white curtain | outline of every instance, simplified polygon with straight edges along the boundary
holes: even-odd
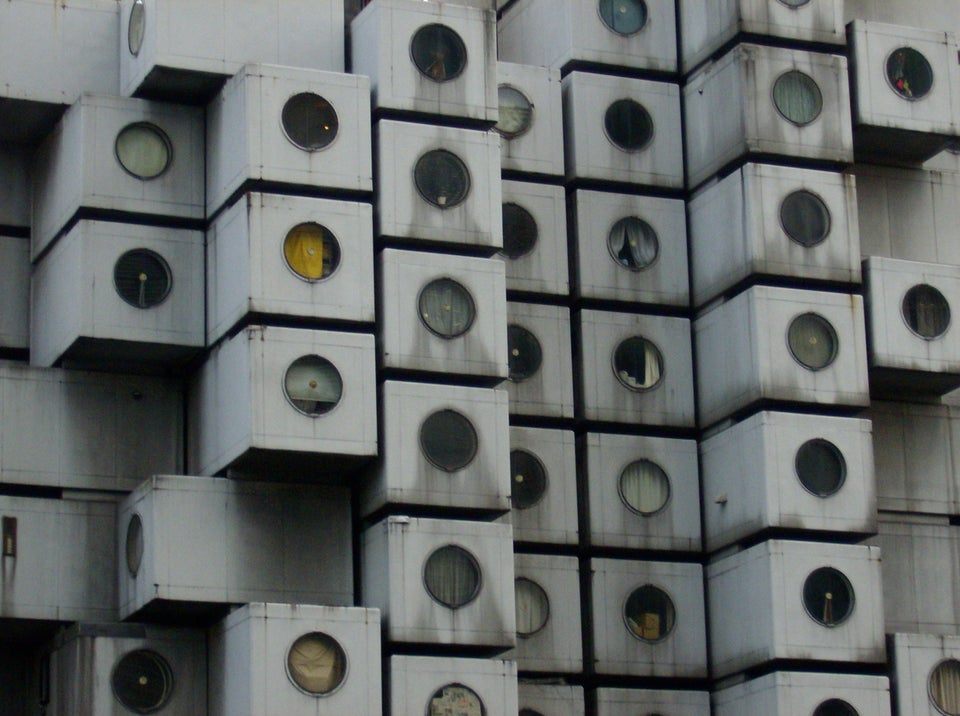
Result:
[[[960,714],[960,662],[950,659],[939,664],[932,672],[929,679],[929,688],[930,694],[937,706],[947,714],[955,715]]]
[[[658,254],[658,240],[655,232],[646,222],[635,217],[628,217],[617,222],[610,230],[609,239],[610,248],[619,263],[629,268],[640,269],[647,267],[655,260]]]
[[[540,630],[547,622],[549,615],[549,600],[544,590],[536,583],[528,579],[518,578],[515,583],[516,630],[519,636],[529,636]]]
[[[813,120],[820,112],[822,100],[820,92],[814,81],[806,75],[798,71],[790,71],[781,76],[774,84],[773,93],[775,105],[784,116],[791,121],[798,124],[806,124]]]
[[[450,545],[437,550],[430,555],[426,564],[424,577],[428,590],[440,602],[453,608],[461,606],[470,601],[476,593],[479,584],[480,576],[475,563],[463,549]]]
[[[620,475],[620,490],[624,500],[630,507],[644,514],[651,514],[661,509],[669,497],[670,491],[669,480],[663,470],[654,462],[647,460],[639,460],[628,465]]]
[[[419,303],[421,314],[428,326],[441,335],[455,336],[464,332],[470,324],[473,314],[472,302],[462,287],[450,280],[439,280],[431,283],[422,291]]]
[[[145,124],[130,125],[120,132],[116,141],[116,153],[122,165],[129,171],[139,177],[150,178],[157,176],[165,170],[169,159],[169,149],[167,144],[157,131]]]

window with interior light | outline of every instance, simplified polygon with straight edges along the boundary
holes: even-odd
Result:
[[[281,113],[281,123],[286,136],[295,146],[306,151],[317,151],[325,148],[331,144],[337,136],[339,128],[339,118],[331,103],[323,97],[311,92],[303,92],[290,97],[285,103]]]

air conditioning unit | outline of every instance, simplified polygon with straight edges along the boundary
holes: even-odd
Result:
[[[377,215],[377,236],[409,243],[427,242],[490,254],[502,248],[499,136],[494,132],[381,120],[374,127],[374,140],[378,147],[375,204]]]
[[[503,384],[509,394],[511,414],[537,415],[547,417],[572,418],[574,414],[570,321],[570,311],[564,307],[513,302],[507,302],[509,380]]]
[[[689,204],[692,270],[694,282],[694,303],[700,307],[721,293],[730,291],[753,275],[768,276],[808,283],[812,281],[853,284],[860,284],[860,247],[855,180],[852,175],[750,163],[698,193]]]
[[[941,716],[960,709],[960,700],[955,686],[960,670],[960,638],[920,634],[897,633],[892,635],[890,641],[893,680],[895,687],[892,700],[895,713],[916,716]]]
[[[676,18],[674,4],[668,0],[634,0],[618,3],[607,0],[563,0],[559,2],[548,0],[519,0],[507,9],[498,25],[498,50],[502,60],[558,68],[567,71],[575,67],[599,64],[631,69],[639,69],[671,73],[677,70]]]
[[[152,224],[159,218],[180,225],[204,218],[203,109],[177,105],[98,95],[85,95],[66,112],[54,131],[46,138],[37,151],[34,165],[31,239],[33,260],[37,259],[81,211],[85,219],[97,214],[150,215]]]
[[[245,63],[257,62],[342,72],[344,68],[344,3],[333,0],[296,0],[282,4],[262,3],[242,7],[227,3],[209,5],[181,0],[175,3],[164,0],[123,0],[120,4],[120,39],[112,46],[120,48],[120,87],[123,94],[155,97],[181,102],[198,103],[208,100],[220,87],[225,79],[237,73]]]
[[[621,688],[601,688],[596,690],[598,716],[632,716],[638,713],[647,713],[652,709],[660,716],[710,716],[710,693],[706,691]]]
[[[66,106],[75,102],[82,93],[119,94],[119,72],[116,49],[118,42],[117,5],[99,0],[71,0],[69,9],[49,2],[8,2],[0,6],[0,45],[5,51],[0,76],[4,105],[0,110],[0,141],[35,144],[52,129]]]
[[[182,389],[178,380],[153,377],[33,368],[22,363],[0,363],[0,471],[4,483],[69,489],[128,492],[150,474],[183,471],[183,410]]]
[[[951,307],[960,307],[960,267],[933,263],[918,263],[878,257],[868,257],[864,262],[865,284],[865,302],[871,383],[875,393],[886,391],[901,400],[904,392],[942,394],[960,386],[960,330],[954,329]]]
[[[845,45],[846,40],[843,15],[844,7],[842,0],[821,0],[811,3],[807,0],[725,0],[721,2],[706,0],[684,0],[680,7],[680,24],[683,51],[682,62],[683,71],[688,72],[740,35],[765,36],[784,44],[795,42],[823,45]]]
[[[31,363],[45,367],[59,363],[101,369],[161,371],[179,368],[204,346],[204,319],[198,307],[204,305],[203,232],[106,221],[79,220],[35,266],[31,283]]]
[[[684,200],[660,197],[632,195],[583,190],[573,192],[570,209],[573,252],[570,258],[575,264],[573,293],[580,298],[664,305],[685,308],[689,305],[686,208]]]
[[[960,533],[947,516],[912,514],[881,514],[878,522],[879,534],[872,541],[881,548],[883,556],[883,568],[885,629],[887,633],[910,632],[950,636],[959,634],[960,601],[959,576],[954,557],[960,547]]]
[[[102,576],[110,573],[115,557],[113,526],[117,509],[115,500],[100,493],[71,499],[50,499],[34,497],[0,496],[0,518],[2,538],[0,545],[0,582],[3,586],[3,598],[0,602],[0,618],[58,621],[111,620],[115,618],[117,601],[115,585]]]
[[[517,680],[517,667],[514,661],[470,658],[445,658],[422,656],[391,656],[385,667],[392,716],[421,716],[425,714],[463,714],[471,716],[513,716],[518,713]]]
[[[470,510],[496,515],[509,511],[510,484],[508,480],[510,439],[507,396],[504,390],[393,381],[381,383],[379,404],[381,413],[381,455],[364,486],[359,502],[362,515],[368,516],[384,507],[409,506]]]
[[[846,58],[840,55],[762,46],[744,43],[737,45],[721,58],[704,66],[690,78],[684,89],[685,155],[689,186],[695,187],[737,161],[750,157],[782,156],[805,161],[848,163],[854,159]]]
[[[349,475],[349,469],[377,454],[376,385],[373,335],[288,328],[249,326],[214,349],[192,381],[188,391],[191,430],[188,436],[189,473],[207,476],[224,472],[282,479],[304,478],[310,481],[342,480]]]
[[[508,376],[504,263],[500,260],[385,249],[376,258],[377,279],[379,283],[378,305],[380,365],[385,368],[455,374],[478,377],[494,383]]]
[[[522,677],[518,684],[519,709],[526,716],[531,716],[527,712],[542,713],[548,713],[552,716],[585,716],[584,691],[582,686],[569,685],[560,683],[541,683],[535,680],[525,681]]]
[[[348,713],[364,716],[382,716],[379,614],[376,610],[299,604],[251,603],[232,613],[209,632],[209,716],[264,716],[281,713],[291,716],[331,716]]]
[[[950,25],[928,30],[856,19],[848,27],[851,63],[850,84],[857,155],[885,161],[919,162],[928,159],[945,147],[949,137],[960,135],[960,70],[957,66],[958,49],[957,38]]]
[[[699,564],[657,562],[596,558],[591,560],[593,602],[592,607],[596,673],[608,675],[703,678],[707,676],[707,654],[703,636],[706,630],[703,585],[703,569]]]
[[[27,238],[31,219],[31,185],[30,174],[33,157],[33,147],[29,145],[8,144],[0,146],[0,181],[5,186],[4,201],[0,207],[0,224],[5,226],[4,231],[14,230],[14,235]],[[0,120],[5,110],[0,108]],[[11,107],[12,103],[4,102],[5,106]],[[14,7],[11,3],[2,8]]]
[[[81,623],[70,627],[56,636],[50,647],[48,683],[40,688],[49,689],[49,700],[45,712],[55,714],[96,714],[100,716],[128,716],[132,714],[161,713],[165,716],[203,716],[207,715],[207,654],[205,633],[198,629],[107,623]]]
[[[504,180],[501,184],[503,205],[501,211],[502,218],[503,246],[500,253],[506,267],[506,285],[508,290],[528,293],[565,295],[569,293],[569,283],[567,253],[567,226],[565,190],[560,186]]]
[[[847,716],[890,716],[890,685],[887,677],[850,674],[827,674],[781,671],[777,671],[724,688],[713,693],[714,716],[741,716],[745,714],[768,714],[772,716],[795,716],[810,714],[825,716],[840,714]],[[908,710],[899,713],[919,714],[921,712]]]
[[[350,51],[352,72],[370,77],[374,112],[407,113],[450,116],[491,124],[498,119],[497,82],[496,18],[493,10],[467,6],[462,3],[426,3],[413,0],[378,0],[369,4],[350,23]]]
[[[750,408],[760,401],[797,402],[827,406],[869,406],[866,346],[862,298],[858,295],[761,286],[755,286],[703,314],[694,322],[700,425],[706,426]]]
[[[117,568],[121,619],[170,620],[187,611],[199,618],[213,618],[226,613],[231,605],[264,600],[348,606],[353,603],[353,572],[351,542],[350,497],[346,488],[176,476],[154,476],[140,485],[121,503],[116,520]]]
[[[860,545],[769,540],[750,548],[719,559],[706,567],[710,610],[711,663],[715,676],[722,677],[779,659],[882,664],[885,660],[883,607],[879,548]]]
[[[695,424],[690,324],[687,319],[652,315],[617,313],[593,310],[581,310],[574,315],[575,336],[579,330],[579,347],[582,369],[579,414],[591,420],[636,423],[647,425],[691,427]]]
[[[577,673],[583,671],[583,656],[581,642],[581,623],[579,570],[577,557],[553,555],[514,554],[517,648],[504,654],[504,658],[516,660],[518,670],[526,672]]]
[[[711,552],[770,529],[848,533],[851,537],[876,533],[877,508],[874,475],[874,447],[869,420],[828,416],[762,411],[700,443],[700,453],[706,547]]]
[[[513,536],[516,542],[527,542],[576,545],[579,540],[577,501],[575,445],[573,431],[537,428],[510,427],[510,469]]]
[[[236,192],[250,185],[290,185],[294,190],[305,192],[370,192],[372,188],[372,166],[369,79],[363,76],[272,65],[245,65],[207,106],[206,181],[206,213],[212,216],[235,197]],[[311,7],[308,14],[317,13]]]
[[[955,171],[926,171],[896,167],[886,167],[862,164],[855,167],[862,256],[877,256],[914,261],[955,265],[960,264],[960,247],[953,239],[950,227],[956,222],[960,222],[960,203],[955,199],[960,191],[960,163]],[[956,164],[957,155],[945,151]]]
[[[0,348],[17,349],[26,349],[29,345],[29,310],[30,274],[29,241],[23,238],[0,235]]]
[[[389,642],[469,646],[494,653],[515,646],[514,579],[512,531],[508,524],[395,516],[387,518],[367,529],[361,536],[363,599],[364,606],[380,608],[382,614],[385,639]],[[392,714],[406,714],[404,710],[396,711],[396,701]]]
[[[595,74],[578,71],[565,75],[562,81],[566,180],[610,181],[672,189],[683,189],[683,179],[680,96],[680,87],[671,83]],[[601,0],[601,4],[613,6],[613,2]],[[545,36],[542,27],[536,36]]]
[[[356,322],[373,323],[375,316],[373,268],[372,211],[370,204],[251,192],[220,214],[207,231],[207,343],[213,345],[247,315],[253,313]]]
[[[960,513],[960,493],[955,476],[957,470],[952,446],[953,436],[957,434],[959,413],[956,408],[943,405],[872,401],[868,415],[873,422],[874,446],[878,510],[953,515]]]
[[[545,67],[502,62],[497,62],[499,119],[494,128],[501,137],[500,170],[538,176],[564,176],[562,109],[559,70]]]
[[[701,552],[701,537],[698,483],[699,479],[696,441],[665,438],[588,433],[583,440],[585,459],[585,476],[590,527],[589,538],[591,546]]]

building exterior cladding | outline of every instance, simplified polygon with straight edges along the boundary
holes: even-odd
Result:
[[[7,0],[0,16],[0,714],[513,716],[960,715],[960,356],[956,311],[960,301],[960,1],[828,0]]]

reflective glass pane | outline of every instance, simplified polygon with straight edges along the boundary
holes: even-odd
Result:
[[[511,482],[511,500],[513,508],[522,510],[532,507],[540,501],[545,493],[547,485],[547,476],[545,468],[537,457],[528,451],[516,449],[510,452]]]
[[[431,24],[422,27],[415,33],[411,41],[411,54],[415,65],[424,76],[436,82],[444,82],[454,79],[460,75],[465,67],[467,56],[466,48],[460,36],[453,29],[441,24]]]
[[[439,208],[444,209],[455,207],[464,201],[469,190],[470,182],[467,166],[454,153],[444,150],[431,150],[419,158],[414,169],[414,181],[419,194],[429,203]]]
[[[603,22],[613,31],[622,35],[629,35],[637,32],[643,28],[647,19],[647,8],[643,0],[600,0],[598,7]]]
[[[663,370],[663,361],[660,351],[653,343],[642,337],[636,336],[625,340],[618,345],[613,358],[614,371],[619,381],[626,387],[632,390],[641,391],[650,389],[656,386],[661,381]]]
[[[332,410],[338,403],[342,395],[342,380],[338,370],[329,360],[316,355],[307,355],[296,359],[287,369],[284,379],[284,388],[287,399],[298,410],[310,416],[319,416]]]
[[[542,351],[538,340],[534,334],[522,326],[511,324],[508,328],[508,349],[509,381],[520,382],[534,375],[540,368],[542,361]]]
[[[119,296],[127,303],[135,307],[143,309],[150,308],[163,302],[170,292],[172,280],[169,268],[164,259],[154,252],[146,249],[135,249],[125,253],[118,258],[114,268],[114,286]]]
[[[641,149],[649,143],[653,135],[653,121],[647,110],[639,103],[631,99],[620,99],[611,104],[605,112],[604,125],[607,135],[614,144],[625,151],[633,151]]]
[[[139,54],[143,42],[145,29],[145,10],[142,0],[135,0],[131,10],[128,22],[128,46],[129,52],[135,56]]]
[[[163,708],[169,702],[174,688],[173,673],[167,661],[160,654],[149,650],[141,649],[126,653],[117,663],[111,676],[111,686],[116,699],[126,708],[134,713],[143,714],[153,713]]]
[[[485,712],[482,702],[477,694],[469,688],[460,684],[449,684],[436,691],[430,700],[426,716],[484,716]]]
[[[852,611],[854,602],[853,589],[846,577],[836,569],[829,567],[821,567],[808,574],[803,587],[803,603],[809,615],[816,621],[825,626],[834,626],[846,620]]]
[[[810,2],[810,0],[778,0],[783,4],[793,8],[804,6]]]
[[[813,494],[822,497],[830,496],[839,490],[845,479],[845,462],[841,453],[832,443],[823,439],[815,439],[805,442],[798,450],[795,457],[795,470],[802,485]]]
[[[145,180],[155,178],[164,173],[169,166],[172,159],[172,146],[166,134],[158,127],[152,124],[142,122],[129,125],[120,131],[115,141],[115,154],[122,167],[133,176]]]
[[[818,705],[812,716],[859,716],[857,711],[848,703],[840,699],[830,699]]]
[[[928,689],[930,698],[940,711],[948,716],[960,716],[960,661],[953,659],[947,659],[939,663],[931,672],[929,678]]]
[[[295,146],[308,151],[319,150],[329,145],[337,135],[339,127],[339,121],[335,110],[327,100],[313,93],[299,93],[288,99],[282,110],[282,125],[286,135]]]
[[[550,614],[549,600],[543,588],[533,581],[525,578],[516,578],[515,586],[516,629],[518,636],[525,637],[533,635],[539,631],[546,625]]]
[[[126,534],[125,547],[126,564],[131,576],[136,577],[141,563],[144,551],[144,539],[141,519],[139,515],[134,514],[129,521]]]
[[[431,464],[447,472],[457,472],[471,463],[477,452],[478,440],[476,432],[468,418],[453,410],[445,409],[433,413],[425,419],[421,426],[419,438],[422,452]]]
[[[656,261],[659,251],[659,243],[657,235],[653,228],[645,221],[635,216],[621,218],[613,226],[608,235],[608,248],[611,255],[618,264],[631,270],[639,271],[648,267]]]
[[[339,245],[334,235],[325,227],[312,221],[295,225],[287,234],[283,243],[283,252],[286,263],[296,275],[308,281],[316,281],[326,278],[334,272],[339,265],[340,255]]]
[[[530,126],[532,118],[533,107],[527,97],[519,90],[508,85],[499,85],[498,91],[499,119],[494,128],[498,133],[507,138],[513,138],[525,132]]]
[[[421,320],[432,332],[443,338],[454,338],[464,334],[470,329],[475,315],[475,308],[473,300],[466,288],[451,279],[442,278],[432,281],[424,287],[419,296],[418,305]]]
[[[473,556],[464,549],[454,545],[447,545],[436,550],[428,557],[424,571],[425,586],[432,597],[440,603],[454,609],[465,605],[476,597],[480,589],[480,569]]]
[[[538,228],[535,220],[531,213],[516,203],[504,203],[502,207],[503,237],[503,248],[501,253],[512,260],[530,253],[533,249],[538,239]]]
[[[674,627],[675,613],[674,605],[668,595],[662,590],[657,587],[648,584],[640,587],[632,592],[626,602],[624,609],[624,617],[627,627],[633,635],[644,641],[655,642],[665,638]]]
[[[838,347],[838,339],[835,331],[830,323],[822,317],[813,313],[807,313],[797,317],[791,322],[788,332],[788,344],[793,357],[802,365],[812,370],[818,370],[829,366],[836,358]]]
[[[823,201],[817,195],[805,190],[800,190],[790,193],[782,202],[780,208],[780,221],[782,226],[790,239],[805,247],[812,247],[822,242],[829,233],[831,225],[829,212]]]
[[[773,89],[773,98],[775,106],[781,115],[789,121],[800,126],[808,124],[818,117],[822,108],[822,97],[819,87],[811,77],[797,70],[793,70],[785,73],[776,80]]]
[[[933,81],[933,70],[926,58],[918,51],[909,47],[902,47],[893,51],[888,58],[886,64],[886,73],[888,81],[895,92],[904,98],[913,100],[922,98],[930,91]]]
[[[619,479],[619,492],[621,499],[628,508],[641,515],[648,516],[657,512],[665,506],[670,496],[670,485],[669,478],[660,466],[650,460],[642,459],[631,463],[622,470]]]
[[[347,661],[345,652],[337,641],[325,633],[315,632],[300,636],[291,646],[287,655],[287,671],[292,681],[302,690],[310,694],[322,695],[332,692],[342,683],[346,675]]]
[[[935,288],[926,284],[918,284],[908,290],[903,299],[901,308],[904,319],[913,332],[926,339],[933,339],[943,335],[949,327],[951,314],[949,305],[943,295]]]

